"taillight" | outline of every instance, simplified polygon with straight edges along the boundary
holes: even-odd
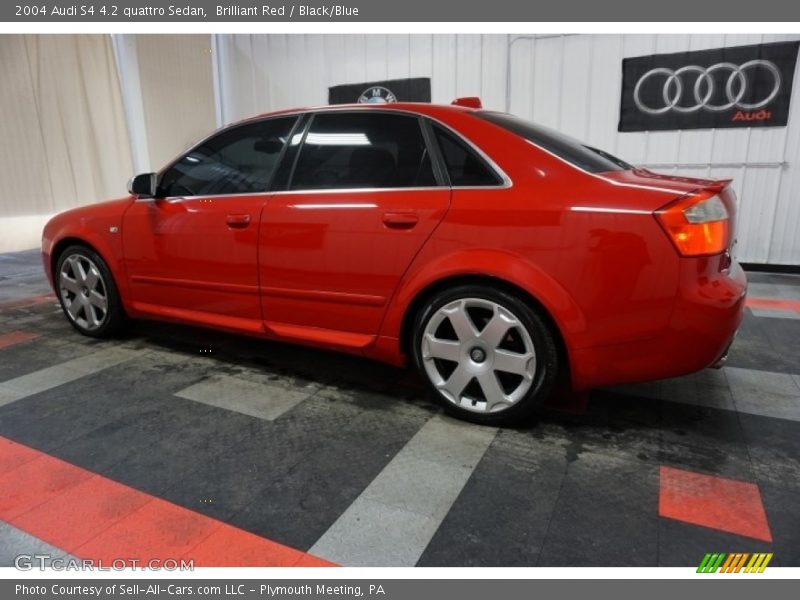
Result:
[[[706,192],[683,197],[656,211],[655,215],[682,256],[696,256],[720,254],[728,247],[729,225],[729,216],[727,208],[720,197]]]

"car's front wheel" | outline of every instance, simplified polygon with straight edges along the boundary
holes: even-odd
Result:
[[[534,307],[517,296],[503,290],[481,285],[462,285],[436,294],[418,314],[413,335],[413,358],[418,369],[446,410],[457,417],[484,424],[505,425],[518,423],[532,414],[551,391],[558,375],[559,355],[553,334],[545,320]]]
[[[77,245],[66,248],[59,256],[56,264],[55,277],[56,289],[61,306],[69,322],[82,334],[93,337],[108,337],[118,332],[125,322],[125,316],[116,286],[109,268],[100,256],[88,247]]]

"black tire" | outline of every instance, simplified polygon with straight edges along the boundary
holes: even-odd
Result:
[[[435,294],[418,313],[413,324],[411,351],[415,366],[436,399],[448,413],[458,418],[481,424],[498,426],[521,425],[535,415],[559,378],[561,360],[553,331],[539,309],[512,293],[485,285],[460,285]],[[504,408],[505,404],[494,404],[501,409],[496,412],[480,412],[483,380],[473,379],[459,396],[458,403],[439,390],[428,370],[435,369],[434,373],[439,379],[440,387],[449,382],[449,377],[445,377],[440,366],[454,365],[453,375],[462,365],[468,369],[484,363],[474,363],[467,347],[473,342],[463,342],[451,324],[438,326],[451,327],[455,342],[459,343],[461,362],[439,361],[431,355],[430,345],[426,346],[428,357],[423,358],[423,340],[427,326],[436,327],[438,323],[443,323],[440,310],[460,304],[469,313],[470,322],[477,332],[475,311],[490,310],[479,305],[481,301],[496,305],[495,314],[504,309],[512,314],[515,324],[500,339],[519,344],[524,357],[532,343],[536,363],[524,363],[529,372],[527,388],[519,388],[519,398]],[[492,372],[493,381],[498,382],[509,375],[494,368],[496,357],[490,348],[483,355],[488,370]],[[461,397],[472,384],[478,384],[480,391],[471,392],[475,398]],[[486,316],[484,327],[478,335],[483,335],[487,324],[492,317]],[[502,347],[507,341],[501,341],[496,350],[508,350]],[[505,394],[507,385],[501,384],[500,390]],[[438,329],[434,336],[437,340],[442,329]],[[521,332],[517,327],[523,327],[527,335]],[[490,406],[489,401],[484,401],[483,407]]]
[[[75,244],[66,248],[59,254],[53,275],[55,291],[65,316],[70,324],[83,335],[96,338],[107,338],[112,337],[119,333],[127,323],[127,317],[122,306],[118,290],[112,274],[106,263],[99,254],[87,246]],[[77,319],[71,315],[68,306],[71,295],[74,299],[74,293],[62,287],[62,272],[68,260],[72,262],[77,258],[83,266],[90,263],[95,266],[100,276],[99,280],[106,300],[107,309],[103,312],[102,319],[97,319],[94,324],[90,323],[84,308]],[[74,273],[74,268],[68,265],[67,269],[70,273]],[[101,314],[93,311],[94,315]]]

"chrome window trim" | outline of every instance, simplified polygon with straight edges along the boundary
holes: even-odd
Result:
[[[426,116],[421,113],[399,109],[373,108],[355,108],[349,106],[341,107],[325,107],[309,110],[310,118],[302,138],[299,143],[300,147],[296,156],[289,182],[289,188],[293,183],[296,166],[301,156],[308,134],[311,130],[317,115],[328,113],[356,114],[367,113],[377,113],[398,115],[416,119],[423,142],[428,152],[432,170],[435,179],[440,180],[434,158],[430,150],[430,144],[425,131],[425,125],[422,120]],[[446,183],[441,183],[436,186],[418,186],[375,188],[331,188],[294,190],[290,189],[278,191],[282,193],[292,192],[305,193],[326,193],[351,190],[403,190],[450,189]]]
[[[283,113],[275,115],[268,115],[253,117],[232,123],[217,129],[211,133],[198,140],[182,153],[173,159],[166,165],[154,172],[156,176],[156,179],[159,183],[164,173],[172,168],[185,157],[197,148],[201,146],[216,136],[237,128],[282,118],[294,118],[295,122],[289,132],[290,138],[294,133],[300,118],[307,111],[293,111],[288,113]],[[255,193],[225,194],[213,195],[213,197],[235,196],[248,195],[256,195],[262,192]],[[276,168],[276,172],[282,158],[288,146],[288,139],[287,142],[281,150]],[[170,196],[156,199],[167,200],[171,198],[184,198],[184,196]],[[212,195],[197,196],[186,196],[187,198],[208,197]]]
[[[478,146],[459,132],[455,130],[450,126],[432,117],[426,116],[426,117],[462,141],[472,150],[482,158],[503,182],[499,185],[473,186],[457,186],[451,185],[451,189],[505,189],[513,187],[513,182],[503,169]]]
[[[384,107],[355,108],[350,106],[342,107],[324,107],[307,110],[313,114],[325,112],[352,112],[359,113],[364,111],[389,113],[420,116],[438,125],[462,141],[485,161],[495,173],[504,182],[500,185],[484,186],[449,186],[450,189],[505,189],[513,187],[513,182],[503,169],[478,146],[468,138],[437,118],[424,113],[407,109]],[[382,189],[396,189],[394,188],[378,188]],[[413,189],[411,188],[395,188],[399,189]]]
[[[171,160],[159,170],[155,171],[156,175],[160,178],[163,172],[171,168],[191,152],[217,135],[239,127],[276,119],[287,117],[293,117],[296,119],[307,111],[291,112],[272,115],[262,115],[241,120],[224,126],[217,129],[193,143],[190,147],[176,157]]]
[[[200,199],[215,198],[227,198],[284,195],[309,195],[343,193],[355,194],[353,193],[404,192],[443,191],[451,190],[449,186],[442,185],[438,186],[404,187],[371,188],[346,188],[310,190],[279,190],[263,192],[210,195],[184,196],[174,196],[159,198],[136,198],[135,202],[151,202],[156,201],[173,202]],[[481,186],[474,189],[486,189]],[[498,185],[492,189],[500,189]]]
[[[293,117],[298,118],[305,114],[313,114],[325,112],[353,112],[357,113],[365,111],[390,113],[420,117],[438,125],[459,139],[483,159],[503,182],[499,185],[473,186],[442,185],[438,186],[369,188],[347,188],[308,190],[269,190],[264,192],[189,196],[174,196],[159,198],[136,198],[135,202],[148,202],[157,200],[168,201],[203,198],[227,198],[247,196],[267,196],[277,194],[317,194],[375,192],[427,191],[446,189],[457,190],[497,190],[513,188],[513,181],[501,167],[485,152],[468,138],[437,118],[421,112],[396,108],[355,108],[347,106],[345,107],[325,107],[293,111],[275,115],[251,117],[219,129],[201,139],[188,150],[157,172],[157,176],[171,167],[192,150],[217,134],[237,126],[284,117]]]
[[[212,194],[188,196],[169,196],[157,198],[136,198],[135,202],[146,202],[157,201],[172,202],[198,199],[221,198],[251,197],[260,196],[270,196],[275,192],[265,191],[264,192],[244,193],[222,194]]]
[[[346,193],[350,194],[359,193],[368,193],[391,192],[395,193],[404,192],[443,191],[451,189],[449,186],[441,185],[439,186],[398,187],[377,188],[373,187],[367,188],[346,188],[324,189],[284,190],[271,192],[274,194],[285,195],[314,195],[323,194]]]

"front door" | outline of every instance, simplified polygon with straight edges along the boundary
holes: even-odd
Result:
[[[296,118],[284,117],[248,123],[227,129],[202,142],[160,174],[158,199],[136,200],[127,211],[123,223],[123,246],[133,305],[137,311],[241,329],[260,330],[263,326],[259,296],[258,249],[259,224],[271,177]]]

